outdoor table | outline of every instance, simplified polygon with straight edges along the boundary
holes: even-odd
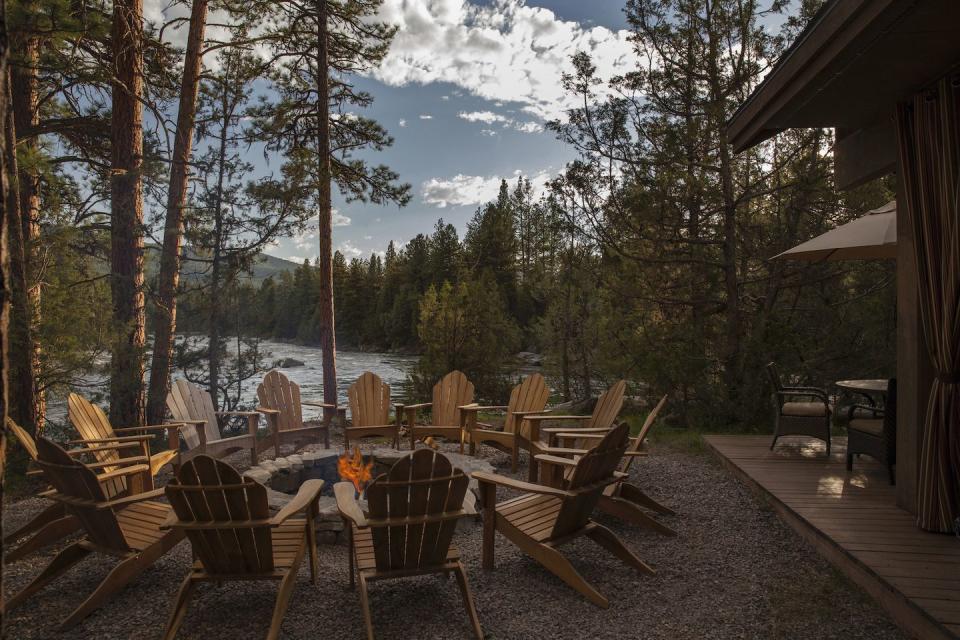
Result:
[[[842,392],[846,392],[852,395],[858,395],[866,399],[871,406],[875,406],[882,407],[886,401],[886,397],[889,381],[886,379],[852,379],[850,380],[842,380],[835,382],[835,386],[839,388]],[[874,398],[879,395],[881,399],[881,404],[877,405]],[[836,402],[838,410],[840,405],[840,397],[838,397]]]

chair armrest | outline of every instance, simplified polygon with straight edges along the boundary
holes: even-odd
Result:
[[[163,496],[166,490],[161,488],[145,492],[103,502],[98,504],[97,509],[111,509],[117,507],[124,506],[138,502]]]
[[[93,470],[100,469],[105,467],[114,466],[122,466],[124,467],[136,464],[145,464],[149,465],[150,459],[144,456],[136,456],[132,457],[124,458],[108,461],[100,461],[93,463],[83,463],[86,468]]]
[[[543,421],[548,420],[550,421],[559,420],[589,420],[593,416],[587,415],[532,415],[528,416],[524,419],[533,421],[536,420]],[[545,427],[542,431],[546,431]]]
[[[575,467],[578,463],[572,459],[546,454],[540,454],[535,456],[535,460],[541,463],[544,463],[567,467]]]
[[[407,405],[403,405],[406,410],[417,409],[424,409],[422,408],[432,407],[432,402],[426,402],[422,403],[412,404]]]
[[[469,404],[467,405],[458,406],[458,409],[465,412],[474,412],[498,410],[500,411],[507,410],[509,406],[493,406],[491,405],[483,406],[475,404]]]
[[[182,423],[188,425],[198,426],[205,425],[207,421],[203,419],[184,419],[175,421],[178,423]]]
[[[572,495],[571,493],[563,490],[543,485],[518,480],[497,474],[482,472],[473,472],[472,477],[482,484],[491,484],[498,485],[525,492],[564,498]]]
[[[557,456],[574,456],[578,455],[581,456],[588,453],[590,449],[558,447],[547,447],[540,449],[546,453],[540,455]]]
[[[541,429],[541,433],[554,434],[560,434],[573,433],[584,436],[591,434],[604,435],[611,430],[608,428],[598,428],[576,427],[567,426],[565,427],[546,427]]]
[[[868,405],[854,404],[849,406],[848,411],[848,419],[854,419],[856,411],[859,410],[867,411],[872,413],[874,418],[882,418],[885,414],[885,408]]]
[[[794,397],[812,397],[822,401],[829,406],[829,399],[825,392],[811,388],[810,390],[781,390],[776,392],[778,396],[783,398]]]
[[[150,473],[150,466],[147,464],[142,464],[123,468],[101,474],[97,474],[97,480],[102,483],[104,481],[112,478],[129,476],[144,473]]]
[[[367,526],[366,518],[356,501],[356,490],[353,484],[349,482],[339,482],[334,485],[334,491],[338,509],[342,516],[352,522],[358,527],[362,528]]]
[[[320,402],[313,401],[301,400],[301,404],[307,406],[324,408],[329,409],[336,409],[338,408],[336,404],[332,404]]]
[[[65,444],[98,444],[138,442],[151,439],[152,439],[156,436],[144,434],[143,435],[133,436],[127,436],[107,438],[69,440]]]
[[[126,433],[132,433],[140,431],[160,431],[169,429],[182,427],[184,421],[176,421],[159,425],[145,425],[141,427],[125,428],[115,428],[114,432],[119,434]]]
[[[534,411],[509,411],[509,413],[513,415],[521,418],[525,420],[527,419],[527,416],[535,416],[540,417],[545,412],[550,412],[549,408],[544,410]]]
[[[220,416],[241,416],[246,417],[259,415],[259,411],[218,411],[214,414]],[[207,421],[199,421],[204,423]]]
[[[280,410],[257,406],[256,410],[257,412],[269,415],[278,415],[281,413]]]
[[[274,526],[281,524],[293,515],[310,507],[317,502],[324,485],[324,481],[319,479],[312,479],[304,483],[292,500],[277,513],[271,520],[271,525]]]

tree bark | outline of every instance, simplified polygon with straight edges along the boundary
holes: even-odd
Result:
[[[318,163],[319,241],[319,335],[322,354],[323,393],[324,403],[337,404],[336,350],[335,335],[332,257],[332,212],[329,107],[330,100],[329,79],[327,5],[326,0],[317,0],[319,4],[318,19],[318,50],[316,76],[318,99],[317,148]],[[325,409],[325,419],[330,414]]]
[[[113,348],[111,362],[110,397],[110,420],[116,427],[135,427],[143,424],[145,415],[144,380],[144,344],[145,340],[143,250],[142,169],[142,113],[141,104],[143,51],[142,0],[115,0],[112,27],[113,63],[111,137],[111,276]]]
[[[35,338],[40,316],[40,276],[38,272],[38,258],[40,191],[39,173],[35,170],[17,166],[17,186],[19,198],[19,211],[10,213],[17,216],[20,229],[16,239],[9,239],[18,246],[10,248],[13,256],[23,255],[22,267],[26,299],[22,301],[17,294],[12,301],[13,324],[18,327],[16,345],[13,349],[14,365],[18,373],[13,378],[12,396],[14,400],[11,413],[21,425],[36,436],[42,434],[45,410],[45,396],[38,388],[40,365],[40,344]],[[12,37],[13,48],[20,53],[19,64],[10,66],[10,89],[14,133],[36,127],[39,121],[38,106],[38,73],[39,41],[35,36]],[[35,156],[38,146],[38,139],[34,136],[23,140],[11,138],[11,142],[26,150],[28,156]]]
[[[180,267],[180,253],[184,227],[183,216],[187,193],[196,111],[196,104],[202,67],[201,58],[208,4],[207,0],[195,0],[192,9],[184,65],[166,208],[165,226],[153,320],[154,341],[147,409],[147,419],[150,424],[159,424],[165,415],[165,400],[170,388],[170,373],[176,323],[176,309]]]
[[[7,143],[5,135],[0,134],[0,205],[0,245],[0,418],[5,424],[8,413],[7,393],[8,369],[8,352],[7,331],[10,302],[10,287],[9,260],[7,240],[7,218],[9,211],[6,205],[8,194],[10,190],[9,180],[11,168],[7,161]],[[6,20],[5,3],[0,2],[0,123],[6,122],[9,108],[8,85],[4,80],[8,77],[8,43],[6,29]],[[1,428],[0,433],[0,539],[3,539],[3,513],[5,477],[6,428]],[[4,601],[3,587],[4,581],[3,563],[0,561],[0,602]],[[3,619],[0,611],[0,635],[2,635]]]
[[[213,205],[214,225],[214,237],[212,259],[210,290],[210,309],[208,331],[208,357],[209,379],[208,389],[215,407],[219,407],[219,374],[221,367],[221,345],[223,340],[221,336],[222,313],[221,309],[222,289],[222,269],[224,237],[223,226],[223,198],[226,176],[226,158],[228,150],[229,129],[233,110],[227,90],[223,88],[222,93],[221,111],[223,119],[220,130],[217,184]]]
[[[26,275],[26,260],[21,215],[20,190],[17,183],[16,132],[12,104],[7,104],[3,125],[5,145],[5,166],[9,169],[7,193],[4,200],[6,236],[9,274],[8,286],[10,309],[7,328],[9,380],[13,383],[7,407],[11,418],[30,431],[35,430],[35,379],[33,373],[33,354],[30,321],[30,307]],[[0,78],[6,95],[12,95],[10,75],[13,67],[8,67],[8,74]]]

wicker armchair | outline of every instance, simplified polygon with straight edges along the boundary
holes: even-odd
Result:
[[[848,438],[846,465],[848,471],[852,471],[854,454],[866,454],[876,459],[887,467],[891,486],[895,483],[894,467],[896,463],[896,379],[891,379],[888,384],[885,406],[881,408],[857,405],[851,406],[849,411]],[[861,417],[864,412],[872,413],[872,417]]]
[[[774,436],[770,448],[774,448],[779,437],[786,435],[805,435],[824,440],[826,444],[826,455],[830,456],[831,446],[830,432],[831,426],[831,409],[828,396],[825,390],[816,387],[794,386],[784,386],[775,363],[771,363],[766,367],[774,389],[773,397],[776,413]]]

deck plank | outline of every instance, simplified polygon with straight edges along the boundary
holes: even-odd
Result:
[[[769,436],[709,435],[704,439],[722,462],[770,504],[781,517],[823,555],[875,598],[907,633],[914,637],[960,639],[960,543],[952,537],[924,532],[916,527],[914,516],[896,507],[894,488],[888,484],[886,469],[866,457],[858,458],[853,473],[845,470],[846,438],[835,438],[829,459],[822,441],[800,437],[782,438],[774,451],[769,450]]]

